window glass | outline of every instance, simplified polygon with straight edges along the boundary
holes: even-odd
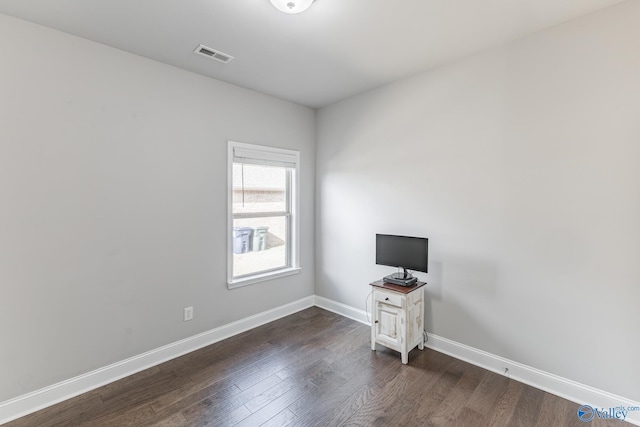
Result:
[[[287,211],[287,179],[286,168],[237,163],[233,163],[233,213],[280,212]]]
[[[234,237],[237,241],[234,247],[233,275],[237,277],[281,268],[288,266],[287,259],[288,245],[286,217],[282,216],[275,217],[247,218],[234,220]]]

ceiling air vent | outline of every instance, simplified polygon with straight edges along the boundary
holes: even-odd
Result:
[[[196,53],[221,62],[226,63],[230,62],[234,57],[225,53],[219,51],[203,45],[201,44],[196,48],[194,52]]]

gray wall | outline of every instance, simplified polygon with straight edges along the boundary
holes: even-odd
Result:
[[[0,15],[0,338],[0,402],[245,317],[314,294],[314,110],[223,83],[78,38]],[[301,256],[302,274],[230,291],[226,287],[227,139],[301,150]],[[193,305],[196,316],[192,322],[182,323],[182,308]]]
[[[428,332],[552,373],[632,399],[640,400],[639,332],[640,328],[640,220],[640,53],[634,40],[640,40],[640,3],[631,1],[431,71],[352,98],[319,111],[317,157],[316,294],[364,309],[370,282],[394,270],[374,265],[374,234],[393,233],[430,237],[430,273],[418,275],[428,282],[426,316]]]

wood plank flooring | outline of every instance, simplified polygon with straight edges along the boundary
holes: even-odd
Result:
[[[378,346],[375,352],[370,351],[370,330],[368,326],[314,307],[254,329],[9,423],[6,427],[39,426],[308,426],[536,426],[586,426],[575,415],[579,405],[429,349],[411,351],[408,365],[402,365],[399,353]],[[588,426],[620,426],[619,421],[607,423],[595,418]]]

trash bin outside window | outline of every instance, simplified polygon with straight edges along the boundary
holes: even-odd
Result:
[[[254,231],[253,240],[253,251],[262,251],[266,249],[266,242],[267,234],[269,227],[263,226],[255,227]]]
[[[240,254],[249,252],[252,248],[252,239],[253,229],[249,227],[233,227],[234,234],[233,249],[234,254]]]

